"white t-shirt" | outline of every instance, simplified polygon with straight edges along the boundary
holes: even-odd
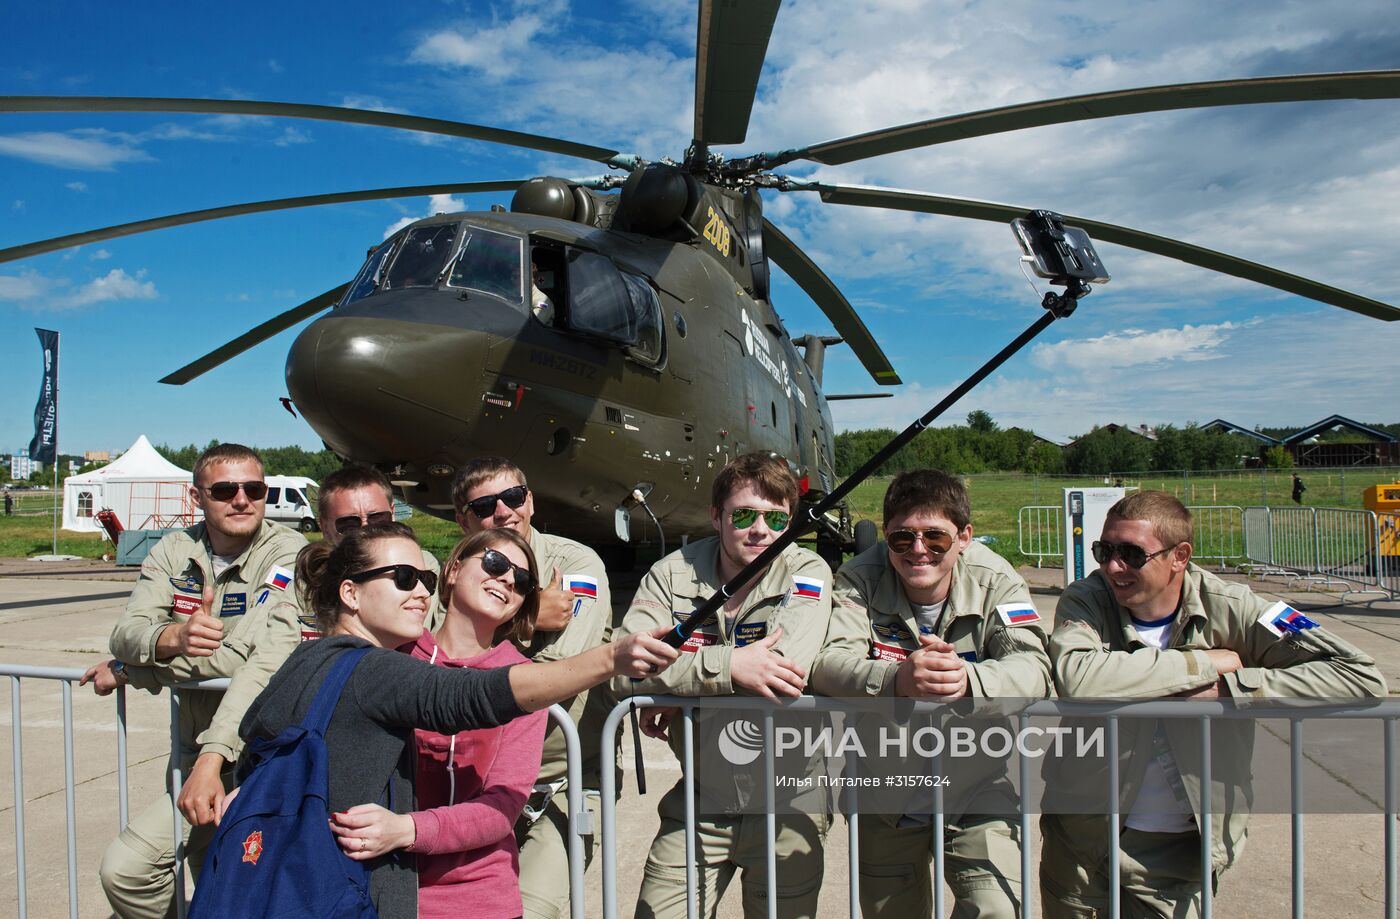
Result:
[[[1187,832],[1196,828],[1194,816],[1173,792],[1166,773],[1155,755],[1150,761],[1143,779],[1143,784],[1125,822],[1128,827],[1144,832],[1171,833]],[[1140,639],[1150,647],[1166,650],[1176,618],[1176,613],[1166,619],[1148,623],[1133,619],[1133,625]],[[1163,731],[1162,723],[1158,721],[1154,730]]]

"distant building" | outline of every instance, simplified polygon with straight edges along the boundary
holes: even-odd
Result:
[[[1400,438],[1342,416],[1334,414],[1280,439],[1256,431],[1252,431],[1222,419],[1216,419],[1202,427],[1244,435],[1260,441],[1260,463],[1268,447],[1281,446],[1288,450],[1296,466],[1308,467],[1387,465],[1400,464]],[[1343,432],[1349,432],[1350,436],[1336,437]]]
[[[29,479],[37,473],[41,473],[43,469],[42,463],[32,460],[25,454],[13,454],[10,458],[10,475],[13,480]]]
[[[111,461],[111,456],[110,451],[102,450],[104,451],[86,451],[83,455],[83,460],[84,464],[93,463],[107,463]]]

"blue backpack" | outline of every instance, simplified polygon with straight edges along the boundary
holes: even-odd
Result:
[[[370,898],[367,867],[344,854],[329,827],[328,766],[324,735],[346,681],[368,648],[355,648],[341,654],[332,666],[301,723],[284,729],[275,739],[254,741],[249,751],[257,763],[218,826],[208,851],[189,912],[190,919],[223,919],[227,917],[351,917],[355,919],[378,919]]]

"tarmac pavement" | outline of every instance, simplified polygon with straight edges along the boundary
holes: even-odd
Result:
[[[108,634],[135,579],[135,571],[100,562],[40,563],[0,558],[0,663],[82,668],[105,659]],[[70,915],[62,692],[58,681],[25,680],[22,692],[25,878],[29,916],[38,919]],[[86,687],[73,687],[73,759],[77,916],[109,916],[96,876],[102,851],[118,830],[115,697],[98,698]],[[1304,824],[1307,914],[1337,919],[1379,916],[1383,901],[1383,816],[1372,814],[1308,814]],[[1215,916],[1263,919],[1287,915],[1291,901],[1289,815],[1260,813],[1252,819],[1248,845],[1237,866],[1223,877],[1215,904]],[[1376,657],[1391,687],[1400,689],[1400,602],[1317,591],[1295,591],[1289,581],[1264,579],[1249,582],[1262,595],[1284,600]],[[623,797],[618,809],[620,915],[631,917],[647,851],[658,824],[654,805],[681,773],[668,747],[659,741],[643,739],[649,794],[637,797],[629,730],[623,745]],[[159,794],[168,747],[169,697],[132,692],[128,699],[129,799],[134,812]],[[1382,737],[1378,723],[1360,723],[1352,740],[1307,746],[1309,789],[1344,782],[1353,759]],[[0,754],[0,914],[17,902],[12,757]],[[838,819],[826,843],[826,874],[819,914],[824,919],[847,916],[846,824]],[[1058,596],[1061,570],[1023,568],[1042,616],[1051,617]],[[601,915],[601,868],[596,862],[587,874],[587,916]],[[1258,749],[1288,760],[1287,732],[1260,730]],[[0,735],[12,735],[12,679],[0,693]],[[719,905],[721,919],[741,916],[738,890],[731,890]],[[1351,793],[1374,799],[1374,788],[1360,788]]]

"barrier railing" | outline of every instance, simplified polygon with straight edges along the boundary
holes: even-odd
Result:
[[[1244,509],[1244,540],[1246,557],[1256,565],[1253,573],[1281,575],[1327,587],[1338,581],[1348,586],[1348,593],[1384,593],[1393,598],[1400,595],[1400,514],[1324,507],[1255,507]]]
[[[603,762],[613,761],[621,721],[631,706],[679,707],[680,717],[671,721],[672,731],[680,723],[683,740],[681,763],[685,803],[687,919],[697,918],[695,853],[696,815],[694,714],[697,709],[741,711],[762,722],[766,829],[766,884],[768,917],[777,919],[774,785],[775,711],[847,712],[860,709],[849,700],[805,696],[781,704],[751,697],[683,697],[658,695],[633,697],[617,704],[603,724]],[[1312,718],[1381,721],[1384,769],[1384,918],[1394,919],[1400,906],[1400,841],[1397,831],[1400,797],[1395,724],[1400,720],[1400,700],[1359,701],[1355,707],[1330,706],[1311,715],[1303,707],[1290,711],[1288,741],[1291,818],[1291,917],[1304,919],[1305,844],[1303,803],[1304,753],[1303,722]],[[1032,717],[1076,716],[1105,719],[1107,748],[1109,818],[1108,917],[1119,919],[1121,816],[1119,808],[1120,772],[1118,732],[1120,721],[1143,719],[1188,719],[1200,725],[1200,787],[1212,788],[1212,725],[1214,721],[1281,717],[1276,713],[1264,716],[1216,701],[1169,700],[1114,703],[1043,700],[1026,705],[1016,716],[1023,732]],[[604,770],[602,794],[602,917],[616,919],[618,913],[617,876],[616,780],[612,770]],[[1020,917],[1028,919],[1035,915],[1031,863],[1028,757],[1019,756],[1021,895]],[[1201,917],[1211,919],[1213,907],[1212,821],[1225,816],[1206,805],[1200,812]],[[941,788],[935,788],[932,818],[934,916],[945,915],[942,886],[945,857],[942,835],[945,817]],[[853,786],[842,790],[849,817],[849,902],[851,919],[859,917],[858,797]],[[931,713],[948,710],[940,703],[911,701],[908,712]],[[930,775],[940,774],[937,756],[929,758]],[[853,768],[852,755],[846,752],[846,769]]]
[[[1243,508],[1231,505],[1189,506],[1193,521],[1193,559],[1199,563],[1214,562],[1222,568],[1246,556]],[[1062,510],[1059,506],[1022,506],[1018,512],[1018,550],[1024,555],[1034,558],[1038,568],[1046,558],[1063,558],[1063,541]]]
[[[10,679],[11,702],[17,913],[18,919],[28,919],[23,751],[22,680],[60,681],[62,697],[64,755],[68,912],[72,919],[79,917],[74,761],[73,686],[85,672],[78,668],[41,667],[0,663],[0,676]],[[566,710],[557,705],[549,707],[549,717],[564,733],[566,753],[570,906],[570,919],[583,919],[584,846],[582,837],[593,832],[584,800],[581,757],[577,729]],[[177,842],[175,872],[177,914],[182,919],[186,916],[184,818],[174,803],[184,782],[179,758],[178,715],[181,693],[188,691],[222,691],[229,685],[227,678],[173,686],[170,693],[170,765],[167,779],[172,801],[172,826]],[[114,693],[116,709],[118,821],[113,836],[126,826],[129,816],[127,720],[127,687],[119,686]],[[89,869],[96,875],[96,864]]]
[[[1035,558],[1037,567],[1041,567],[1042,561],[1049,557],[1063,558],[1064,552],[1062,541],[1061,510],[1060,506],[1024,506],[1018,510],[1018,550],[1023,555]]]

